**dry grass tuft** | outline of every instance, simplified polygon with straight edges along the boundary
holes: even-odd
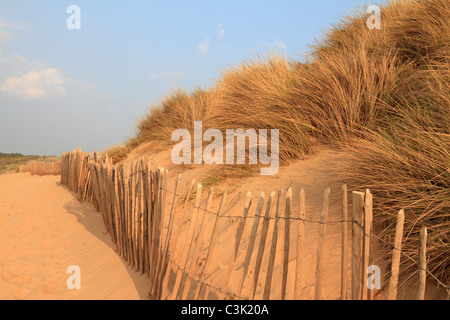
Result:
[[[450,2],[446,0],[407,0],[390,2],[381,9],[381,30],[369,30],[366,25],[365,8],[345,18],[337,25],[331,28],[321,41],[315,44],[311,53],[311,62],[303,63],[279,55],[245,62],[224,72],[214,88],[204,90],[198,89],[191,93],[179,90],[166,97],[159,106],[153,107],[140,123],[138,135],[124,147],[112,152],[122,157],[143,142],[156,141],[169,146],[172,130],[182,128],[192,130],[194,120],[202,120],[206,131],[207,128],[280,129],[280,162],[303,158],[315,152],[317,146],[324,144],[348,150],[355,160],[355,165],[346,169],[358,188],[370,188],[375,196],[375,230],[388,239],[393,235],[395,219],[398,209],[405,209],[406,217],[404,251],[417,259],[417,236],[422,225],[429,227],[428,262],[430,270],[444,282],[449,283],[450,255],[449,231],[450,205],[450,82]],[[401,274],[412,276],[417,268],[410,260],[403,260]],[[227,174],[218,172],[210,180],[219,181]]]

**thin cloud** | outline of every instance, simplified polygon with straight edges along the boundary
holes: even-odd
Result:
[[[0,42],[5,42],[9,40],[14,38],[14,34],[12,32],[0,29]]]
[[[14,31],[27,29],[27,26],[20,24],[11,22],[7,22],[1,19],[0,20],[0,41],[3,42],[14,38]]]
[[[26,29],[27,27],[27,26],[22,24],[11,22],[4,21],[3,19],[0,19],[0,29],[8,29],[17,30]]]
[[[218,35],[219,40],[223,40],[222,39],[226,31],[224,28],[223,29],[221,24],[218,24],[216,27],[216,28]]]
[[[20,77],[9,77],[0,87],[1,91],[30,100],[40,99],[50,97],[63,95],[67,92],[63,85],[64,81],[62,75],[57,69],[52,68],[49,68],[38,71],[32,71]]]
[[[199,52],[203,54],[205,54],[207,53],[209,48],[210,38],[208,37],[206,37],[204,42],[199,44],[198,47]]]
[[[279,40],[278,39],[274,39],[274,41],[270,43],[269,44],[269,49],[272,51],[282,51],[287,50],[287,45]]]

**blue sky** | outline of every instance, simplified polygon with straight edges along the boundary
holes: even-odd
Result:
[[[2,0],[0,4],[0,152],[19,152],[24,154],[55,155],[80,147],[85,151],[100,151],[124,141],[135,133],[135,125],[148,109],[174,88],[179,87],[191,90],[197,87],[211,86],[224,69],[260,55],[278,51],[297,59],[302,59],[315,39],[320,38],[324,31],[343,16],[367,1],[352,0],[280,1],[249,0],[235,1],[114,1]],[[66,11],[70,5],[80,6],[81,30],[69,30],[65,23],[70,16]]]

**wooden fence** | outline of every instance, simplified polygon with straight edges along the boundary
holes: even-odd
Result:
[[[34,162],[24,165],[19,166],[16,172],[20,173],[23,172],[29,172],[33,175],[37,175],[41,176],[48,175],[60,175],[61,173],[61,161],[59,160],[60,161],[55,161],[49,162],[51,161]]]
[[[352,212],[349,220],[346,185],[342,189],[342,221],[329,221],[328,216],[330,189],[325,189],[319,221],[306,219],[305,193],[302,189],[298,195],[300,204],[295,217],[292,208],[293,195],[292,190],[272,192],[266,201],[264,194],[260,195],[254,214],[249,214],[252,207],[252,193],[248,192],[241,216],[224,216],[227,191],[222,194],[218,211],[211,211],[213,192],[209,189],[205,206],[201,207],[202,185],[191,182],[187,191],[181,195],[179,191],[181,176],[177,178],[173,190],[168,190],[167,171],[161,168],[152,171],[143,160],[113,165],[107,155],[83,153],[79,150],[63,154],[61,169],[61,183],[77,194],[80,200],[92,202],[102,215],[106,227],[120,254],[134,270],[147,274],[151,285],[149,299],[273,299],[302,299],[303,255],[306,222],[318,224],[319,233],[316,257],[314,299],[323,299],[325,241],[329,224],[342,223],[342,250],[340,299],[372,300],[377,290],[368,288],[368,269],[372,264],[373,245],[375,237],[372,230],[372,195],[369,190],[351,193]],[[219,227],[224,220],[237,222],[237,228],[230,246],[232,253],[226,267],[221,270],[222,276],[212,281],[214,254],[219,235]],[[398,216],[390,278],[388,286],[388,299],[396,299],[397,293],[404,215],[402,210]],[[419,274],[418,299],[424,299],[426,272],[426,228],[421,235]],[[275,261],[282,261],[280,281],[273,282]],[[229,280],[239,272],[238,286],[233,289]],[[293,290],[287,295],[288,279],[294,279]],[[279,238],[284,240],[281,253],[277,252],[277,242]],[[248,221],[252,221],[250,233],[243,234]],[[347,261],[347,250],[351,250],[351,261]],[[172,198],[171,205],[166,207],[167,197]],[[295,260],[295,268],[288,267],[291,260]],[[251,282],[244,291],[244,281]],[[296,242],[295,251],[290,246]],[[284,228],[279,227],[282,220]],[[278,236],[284,231],[282,238]]]

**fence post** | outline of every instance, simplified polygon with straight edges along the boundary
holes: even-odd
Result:
[[[264,202],[265,195],[263,191],[260,195],[260,199],[257,205],[252,228],[245,258],[242,278],[241,276],[238,292],[238,296],[241,296],[243,286],[248,270],[255,243],[257,232],[258,227]]]
[[[130,186],[130,200],[131,206],[130,217],[131,235],[132,257],[132,268],[136,271],[137,262],[136,233],[136,226],[137,228],[136,221],[136,182],[137,178],[136,177],[136,162],[131,163]]]
[[[427,228],[425,227],[421,229],[420,234],[419,258],[418,283],[418,285],[416,295],[416,300],[424,300],[425,295],[426,279],[426,270],[427,266],[426,259],[426,250],[427,232]]]
[[[322,208],[320,216],[320,225],[318,245],[317,253],[316,276],[316,280],[315,299],[318,300],[322,299],[322,287],[323,269],[324,249],[326,237],[328,212],[329,202],[330,189],[329,188],[325,190],[323,199]]]
[[[173,199],[169,217],[168,229],[164,243],[163,251],[163,255],[161,259],[161,267],[159,271],[158,277],[155,282],[157,287],[154,290],[154,296],[161,300],[162,292],[162,288],[166,267],[167,269],[167,260],[171,253],[169,251],[169,247],[172,235],[174,221],[174,217],[173,217],[176,200],[178,188],[178,185],[181,179],[181,175],[178,175],[175,184],[173,195]]]
[[[362,287],[363,287],[362,280],[362,253],[363,229],[364,193],[354,191],[352,194],[352,218],[353,222],[352,247],[352,299],[357,300],[361,299]]]
[[[196,239],[194,236],[195,244],[193,250],[191,261],[188,269],[187,270],[187,277],[185,283],[184,291],[182,296],[182,300],[187,300],[190,288],[192,278],[189,274],[191,271],[194,264],[198,260],[199,256],[198,249],[199,246],[202,242],[203,237],[202,236],[203,227],[205,218],[210,209],[212,201],[213,192],[213,188],[210,188],[209,190],[205,208],[203,211],[203,215],[199,227]]]
[[[224,299],[226,295],[233,268],[235,264],[243,233],[245,225],[249,210],[251,206],[252,200],[252,193],[249,191],[246,196],[246,201],[245,199],[243,215],[236,232],[235,244],[232,258],[229,264],[224,280],[222,287],[222,291],[220,294],[219,298]],[[264,198],[260,199],[258,205],[262,210],[263,199]],[[244,275],[243,279],[245,279],[245,263],[244,266]],[[205,292],[205,296],[208,297],[208,296]],[[210,290],[208,286],[207,291]]]
[[[204,264],[201,272],[199,277],[199,281],[198,285],[194,294],[194,300],[199,300],[200,292],[208,270],[209,265],[209,261],[214,252],[215,245],[219,232],[217,232],[217,228],[221,212],[226,200],[227,193],[226,189],[223,193],[222,197],[216,217],[209,242],[209,245]]]
[[[148,188],[149,190],[149,184],[148,165],[142,161],[143,168],[142,179],[142,197],[143,201],[142,218],[142,224],[143,232],[142,236],[143,242],[142,248],[143,252],[143,272],[148,274],[149,266],[148,260],[149,256],[148,254],[149,240],[148,233],[149,229],[148,227],[149,199],[148,197],[149,193]]]
[[[347,270],[348,263],[347,258],[347,253],[348,231],[348,227],[347,223],[348,217],[348,211],[347,190],[347,186],[344,184],[342,187],[343,196],[342,207],[342,221],[343,219],[342,228],[342,245],[341,254],[342,258],[341,273],[341,300],[347,300],[348,271]]]
[[[124,187],[125,213],[124,217],[125,225],[125,237],[127,256],[127,261],[128,265],[131,265],[132,257],[131,233],[131,218],[130,214],[131,208],[130,184],[131,174],[131,168],[130,170],[131,164],[126,162],[125,167],[125,172],[126,176],[124,180]],[[96,153],[94,157],[97,157]]]
[[[142,228],[143,217],[142,210],[143,207],[142,202],[142,188],[143,164],[142,160],[138,161],[137,182],[137,195],[136,193],[137,201],[137,210],[136,214],[137,232],[137,247],[138,265],[137,269],[143,274],[144,270],[143,263],[143,248],[142,233],[143,235]]]
[[[147,199],[148,203],[147,225],[148,233],[148,254],[147,252],[148,258],[148,271],[147,276],[150,277],[152,271],[154,266],[153,255],[153,247],[154,229],[155,225],[154,220],[156,206],[155,201],[156,203],[156,196],[157,192],[156,187],[156,172],[150,169],[149,168],[148,175]]]
[[[297,245],[296,260],[295,286],[294,293],[294,299],[299,300],[301,293],[301,286],[303,281],[302,264],[302,260],[304,236],[305,223],[306,211],[305,197],[305,193],[303,189],[301,189],[300,194],[299,216],[298,225]]]
[[[401,254],[402,245],[402,241],[404,222],[404,211],[400,210],[398,214],[396,228],[393,253],[392,259],[391,276],[389,287],[389,293],[388,300],[396,300],[397,295],[398,283],[399,270]]]
[[[372,195],[368,189],[365,193],[364,204],[364,221],[363,250],[363,265],[362,270],[363,276],[362,289],[362,300],[366,300],[373,297],[372,293],[374,289],[368,289],[368,275],[367,271],[371,260],[370,253],[371,255],[371,243],[372,221],[373,221],[372,214],[372,205],[373,199]]]
[[[264,300],[270,300],[270,293],[273,274],[273,270],[276,256],[276,252],[278,233],[278,224],[281,202],[281,198],[283,190],[281,187],[278,192],[277,206],[276,209],[274,227],[270,252],[265,284],[263,295]]]
[[[155,256],[154,262],[155,266],[152,275],[152,287],[151,294],[153,299],[157,299],[156,292],[158,277],[160,271],[161,265],[162,255],[163,257],[162,248],[162,237],[164,225],[165,200],[166,196],[165,193],[167,182],[167,170],[160,167],[158,171],[158,184],[157,197],[158,201],[157,205],[157,209],[155,212],[155,227],[154,248]]]
[[[175,253],[177,249],[177,245],[179,236],[181,229],[186,213],[187,204],[189,200],[192,190],[195,184],[195,180],[193,180],[190,184],[183,203],[182,211],[180,216],[180,220],[175,232],[174,239],[173,241],[169,242],[169,252],[171,252],[173,257],[174,256],[175,256],[174,252]],[[163,290],[164,288],[168,289],[169,275],[170,270],[168,266],[164,279]],[[171,293],[169,293],[169,294],[166,298],[166,299],[170,297]],[[169,262],[171,262],[171,259],[169,259]]]
[[[198,218],[199,207],[201,198],[202,189],[202,185],[198,183],[196,191],[196,197],[190,221],[189,228],[186,238],[183,253],[182,260],[181,258],[182,263],[180,268],[178,271],[171,297],[172,300],[176,300],[179,292],[181,283],[187,264],[189,251],[190,251],[191,244],[193,240],[194,234],[194,230],[196,226]]]
[[[285,214],[285,224],[284,222],[285,228],[284,242],[283,259],[283,270],[282,281],[281,296],[281,300],[285,300],[288,273],[289,259],[290,234],[290,223],[291,215],[292,193],[292,188],[288,188],[286,195]]]
[[[261,234],[260,239],[260,243],[257,254],[256,259],[254,274],[253,280],[253,284],[250,295],[250,300],[254,300],[260,272],[262,260],[265,248],[266,241],[270,220],[270,214],[272,206],[273,201],[275,196],[275,192],[272,192],[270,196],[266,207],[266,211],[263,222]]]

